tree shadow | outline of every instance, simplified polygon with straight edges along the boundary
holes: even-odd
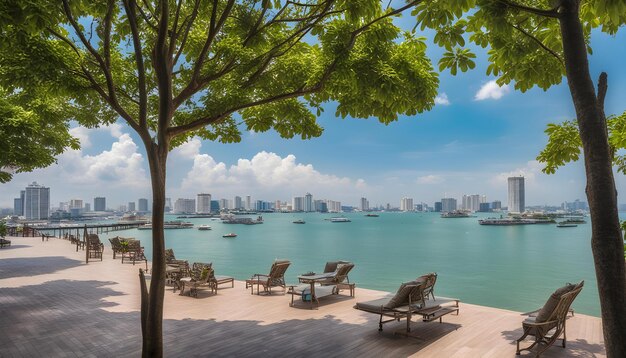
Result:
[[[559,339],[549,348],[541,356],[550,357],[595,357],[599,354],[606,354],[604,345],[595,343],[590,343],[584,339],[572,339],[571,336],[567,339],[565,348],[562,347],[562,341]],[[516,345],[516,340],[520,338],[523,334],[520,320],[520,327],[521,328],[509,331],[503,331],[502,334],[510,343],[514,348]],[[534,337],[530,336],[520,343],[522,348],[531,345]],[[522,357],[523,355],[531,356],[540,348],[535,346],[532,351],[525,351],[521,352]]]
[[[21,249],[26,248],[33,247],[29,245],[12,244],[11,246],[5,246],[1,248],[0,247],[0,251],[5,250]]]
[[[455,324],[412,322],[412,331],[421,339],[414,339],[393,335],[394,329],[404,329],[405,322],[396,322],[385,326],[385,331],[380,334],[377,330],[378,317],[367,317],[368,322],[356,324],[344,321],[332,315],[308,319],[292,319],[269,323],[253,320],[219,321],[212,319],[164,319],[164,355],[172,357],[204,356],[229,357],[261,356],[265,355],[280,356],[296,355],[334,357],[341,356],[407,356],[418,352],[460,326]],[[0,356],[95,356],[136,357],[141,355],[141,329],[139,312],[108,312],[106,308],[118,305],[105,299],[125,294],[107,287],[114,282],[57,280],[36,285],[0,289],[0,328]]]
[[[0,260],[0,279],[33,276],[54,273],[54,272],[79,266],[83,263],[80,261],[71,259],[61,256],[49,256],[45,257],[10,258]]]

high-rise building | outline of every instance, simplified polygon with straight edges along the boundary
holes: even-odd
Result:
[[[39,185],[35,182],[34,182],[25,188],[24,215],[27,220],[43,220],[48,219],[50,211],[50,188]]]
[[[205,193],[199,193],[201,194],[197,194],[196,206],[196,212],[202,214],[210,213],[211,211],[211,194]]]
[[[293,197],[292,200],[292,211],[297,211],[295,212],[304,211],[304,197]]]
[[[508,211],[516,213],[523,213],[525,210],[525,194],[524,179],[523,175],[518,177],[508,177]]]
[[[219,209],[222,210],[228,210],[229,208],[229,203],[227,199],[220,199],[219,202]]]
[[[442,207],[441,211],[444,212],[451,212],[457,210],[457,200],[453,198],[443,198],[441,199]]]
[[[174,212],[177,213],[185,213],[187,214],[194,213],[196,209],[196,203],[195,199],[188,199],[181,198],[177,199],[174,205]]]
[[[17,215],[21,216],[25,216],[25,195],[26,191],[25,190],[21,190],[20,193],[20,197],[22,205],[22,210],[20,214]]]
[[[90,212],[91,210],[91,204],[89,203],[84,203],[84,208],[83,206],[84,212]]]
[[[314,210],[317,212],[321,212],[323,213],[328,212],[328,206],[326,201],[324,200],[314,200]]]
[[[220,206],[219,201],[215,200],[211,200],[211,211],[212,213],[216,213],[220,211]]]
[[[491,203],[491,210],[498,211],[496,210],[501,210],[501,201],[497,200]]]
[[[490,210],[490,204],[488,203],[480,203],[480,206],[479,211],[482,212],[489,212]]]
[[[134,202],[128,202],[128,206],[127,209],[129,212],[133,212],[136,211],[136,203]]]
[[[106,198],[104,197],[95,197],[94,200],[94,211],[106,211]]]
[[[337,213],[342,211],[342,209],[341,202],[337,201],[329,200],[326,201],[328,211]]]
[[[69,209],[82,209],[83,207],[83,200],[81,199],[71,199],[69,203]]]
[[[434,211],[437,212],[441,212],[442,210],[442,202],[438,201],[440,202],[435,202],[434,205]]]
[[[360,200],[359,209],[362,211],[369,211],[369,201],[364,197],[363,196]]]
[[[138,201],[138,211],[141,212],[148,212],[148,200],[144,198],[140,198]]]
[[[167,197],[165,199],[165,212],[171,212],[172,209],[172,205],[171,198]]]
[[[307,192],[304,198],[304,211],[307,212],[313,212],[314,210],[313,202],[313,198],[312,194],[308,193]]]
[[[474,195],[463,195],[461,209],[471,211],[480,211],[481,196],[477,194],[472,194]]]
[[[23,203],[21,198],[14,198],[14,207],[13,211],[14,215],[18,216],[22,216],[23,214]]]
[[[243,202],[241,197],[239,196],[235,196],[233,202],[233,207],[235,210],[239,210],[243,209]]]
[[[248,210],[252,210],[252,205],[251,196],[249,195],[247,195],[245,199],[245,209]],[[257,208],[256,210],[258,210]]]
[[[404,197],[401,199],[400,206],[400,210],[403,211],[414,211],[415,209],[413,204],[413,200],[412,198]]]

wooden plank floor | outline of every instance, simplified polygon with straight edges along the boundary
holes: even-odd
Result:
[[[164,325],[165,355],[172,357],[209,356],[243,357],[250,356],[395,357],[512,357],[515,353],[514,339],[520,336],[522,316],[517,312],[461,303],[460,315],[446,315],[441,323],[412,322],[412,331],[417,337],[403,337],[392,333],[405,327],[405,321],[386,324],[382,333],[377,330],[378,317],[352,308],[355,303],[384,296],[384,292],[359,288],[357,283],[356,298],[342,295],[322,298],[319,309],[311,310],[305,305],[289,307],[290,296],[278,293],[272,296],[252,296],[241,281],[236,281],[234,289],[223,285],[215,296],[203,290],[197,299],[172,293],[170,288],[165,294]],[[84,264],[84,251],[77,252],[66,240],[54,239],[44,242],[37,238],[12,238],[12,247],[0,249],[0,357],[138,357],[141,352],[141,338],[139,318],[138,265],[121,264],[120,259],[113,260],[107,248],[103,260]],[[605,357],[600,318],[577,314],[567,322],[568,343],[566,350],[556,345],[546,352],[545,357]]]

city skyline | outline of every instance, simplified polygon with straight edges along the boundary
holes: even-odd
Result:
[[[308,191],[356,206],[360,197],[367,197],[371,205],[398,203],[399,198],[409,196],[424,202],[432,203],[444,197],[462,198],[466,193],[482,193],[489,200],[507,201],[507,177],[518,175],[526,176],[526,204],[530,206],[559,203],[577,198],[587,201],[584,190],[586,181],[582,161],[568,164],[553,175],[541,173],[542,166],[535,159],[548,140],[544,132],[547,124],[575,118],[570,96],[565,82],[546,91],[535,88],[523,93],[514,90],[512,85],[499,87],[491,77],[485,76],[486,54],[479,50],[475,70],[455,77],[446,72],[441,73],[438,102],[431,111],[411,117],[401,116],[397,122],[384,126],[375,119],[361,120],[336,118],[334,105],[328,104],[317,122],[326,129],[321,137],[308,140],[280,138],[275,132],[256,133],[244,130],[241,143],[224,144],[194,139],[173,150],[168,164],[167,195],[173,198],[195,197],[198,192],[213,192],[229,198],[247,191],[263,198],[288,198]],[[82,149],[68,151],[58,157],[58,164],[28,173],[17,173],[13,180],[0,186],[0,207],[10,208],[18,192],[35,180],[55,189],[51,198],[52,203],[77,197],[90,198],[104,194],[111,203],[126,203],[129,197],[148,197],[151,193],[147,160],[139,138],[127,127],[119,122],[105,127],[89,129],[72,124],[71,133],[80,140]],[[605,102],[606,115],[622,113],[621,93],[626,93],[626,71],[621,70],[621,59],[626,52],[626,34],[622,32],[613,37],[597,33],[592,34],[594,54],[589,57],[592,74],[596,79],[601,70],[609,73],[609,89]],[[626,190],[626,176],[615,174],[618,194]],[[433,45],[428,54],[435,62],[440,56],[440,49]]]

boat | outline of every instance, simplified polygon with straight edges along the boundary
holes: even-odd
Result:
[[[305,224],[305,221],[303,219],[299,219],[292,222],[295,224]]]
[[[345,217],[332,217],[331,219],[330,217],[330,222],[337,223],[350,222],[352,221]]]
[[[379,217],[379,215],[377,214],[373,214],[369,213],[371,214],[367,214],[364,216],[369,217]]]
[[[559,222],[556,226],[560,228],[577,227],[578,225],[574,223],[570,223],[566,221],[562,221],[564,222]]]
[[[470,217],[470,213],[465,211],[459,210],[452,210],[454,211],[447,212],[443,212],[441,215],[442,218],[465,218]]]
[[[237,234],[233,233],[230,233],[222,235],[223,238],[233,238],[237,237]]]
[[[585,224],[586,222],[583,218],[575,217],[571,217],[573,218],[568,218],[564,221],[561,223],[576,224]]]
[[[494,225],[498,226],[517,225],[521,225],[538,224],[535,220],[530,219],[508,218],[488,218],[486,219],[478,220],[480,225]]]
[[[212,230],[212,227],[210,225],[202,224],[203,225],[198,225],[197,229],[202,231],[207,230]]]
[[[227,224],[239,224],[250,225],[263,224],[263,220],[262,216],[258,216],[255,221],[255,219],[248,217],[235,217],[232,215],[227,215],[229,216],[224,216],[222,219],[222,223]]]
[[[194,224],[190,222],[176,221],[168,221],[164,222],[164,229],[187,229],[191,228],[195,225]],[[152,223],[148,223],[138,227],[137,229],[142,230],[151,230],[152,228]]]

